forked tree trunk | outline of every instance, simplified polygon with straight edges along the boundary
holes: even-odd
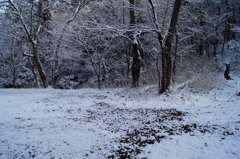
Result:
[[[153,20],[154,26],[155,24],[155,29],[157,29],[158,39],[159,44],[160,44],[162,55],[162,71],[161,84],[161,88],[159,89],[159,93],[163,93],[169,88],[171,79],[172,70],[172,66],[171,47],[172,41],[176,26],[178,17],[180,10],[182,0],[175,0],[175,2],[173,11],[170,24],[170,28],[169,28],[165,43],[163,43],[163,38],[162,34],[159,30],[160,28],[157,22],[157,16],[155,8],[155,5],[152,0],[148,0],[152,10]]]
[[[178,17],[180,10],[182,0],[175,0],[175,2],[173,12],[171,18],[170,26],[168,32],[166,39],[165,44],[162,48],[162,80],[160,93],[162,93],[166,91],[169,87],[171,83],[172,67],[172,62],[171,49],[172,41],[176,26],[178,18]]]
[[[13,8],[15,10],[19,17],[21,24],[22,25],[25,32],[32,46],[33,52],[31,56],[33,59],[35,63],[39,73],[39,75],[43,84],[43,87],[46,88],[48,87],[48,84],[46,76],[43,70],[43,68],[41,62],[39,58],[38,51],[38,43],[39,33],[41,29],[41,21],[42,1],[39,1],[38,4],[38,22],[36,26],[36,32],[35,32],[32,34],[28,28],[19,9],[18,8],[12,0],[8,0],[8,1]],[[31,27],[32,29],[32,26]]]

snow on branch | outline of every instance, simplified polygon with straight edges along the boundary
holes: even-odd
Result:
[[[232,29],[234,32],[239,33],[240,33],[240,26],[234,25]]]
[[[78,14],[81,10],[83,8],[91,2],[89,1],[95,1],[93,0],[88,0],[82,4],[80,2],[80,4],[77,9],[76,9],[74,14],[72,18],[67,21],[67,24],[72,23],[70,22],[74,21]]]
[[[157,17],[155,5],[152,0],[148,0],[149,4],[150,4],[153,17],[153,21],[155,28],[157,31],[160,44],[163,46],[163,37],[161,31],[159,30],[160,28],[157,22]]]
[[[36,45],[36,41],[34,41],[31,35],[29,30],[28,29],[23,17],[20,11],[16,5],[11,1],[13,0],[8,0],[8,1],[13,8],[17,13],[20,19],[22,25],[28,37],[32,44],[33,43],[35,45]]]
[[[29,57],[34,57],[34,55],[33,54],[29,54],[25,52],[22,46],[20,41],[17,39],[16,39],[19,45],[23,55]]]

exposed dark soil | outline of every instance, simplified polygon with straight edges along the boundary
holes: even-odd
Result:
[[[190,133],[196,131],[203,133],[214,133],[215,130],[219,129],[219,126],[215,125],[211,126],[207,125],[199,125],[195,123],[189,124],[183,124],[184,118],[188,113],[179,111],[175,109],[131,109],[133,110],[127,109],[116,109],[115,111],[110,113],[119,114],[118,118],[122,121],[127,119],[124,114],[135,114],[134,120],[138,121],[142,124],[130,127],[130,129],[126,128],[125,130],[125,134],[119,139],[115,141],[118,146],[118,148],[112,151],[111,155],[106,156],[106,158],[110,158],[115,159],[115,158],[126,159],[134,158],[141,153],[143,148],[150,144],[159,143],[163,140],[167,138],[171,138],[171,136],[176,135],[181,135],[185,133]],[[227,132],[224,134],[228,135]]]
[[[99,130],[103,130],[107,134],[119,134],[120,137],[112,138],[108,143],[110,145],[97,145],[92,146],[92,149],[86,151],[86,154],[80,154],[87,158],[91,158],[91,154],[97,154],[106,158],[119,159],[127,159],[134,158],[143,151],[144,147],[152,144],[159,143],[164,140],[169,139],[177,135],[190,134],[190,136],[194,136],[196,132],[213,134],[217,131],[221,133],[221,140],[224,140],[227,136],[234,135],[235,132],[231,132],[228,128],[217,125],[200,125],[196,123],[188,123],[184,120],[190,116],[189,113],[173,109],[158,109],[140,108],[136,109],[132,108],[116,107],[104,102],[100,102],[93,105],[85,111],[79,108],[73,109],[67,109],[64,116],[59,116],[58,119],[63,118],[71,121],[70,123],[88,124],[90,123]],[[29,145],[24,145],[24,150],[17,153],[13,149],[8,153],[12,153],[11,158],[37,158],[40,154],[54,158],[54,147],[50,147],[48,151],[40,151],[39,148]],[[23,124],[27,122],[24,128],[18,125],[17,129],[21,129],[25,128],[27,130],[34,129],[34,125],[30,123],[34,119],[28,118],[15,117],[15,120]],[[56,129],[57,127],[53,124],[48,128]],[[41,133],[44,130],[40,127],[37,127]],[[105,96],[101,96],[100,99],[105,99]],[[70,145],[64,141],[62,144]],[[73,114],[83,113],[80,115],[73,115]],[[66,157],[69,154],[62,154]],[[108,146],[113,144],[112,148]],[[0,156],[2,156],[1,152]]]

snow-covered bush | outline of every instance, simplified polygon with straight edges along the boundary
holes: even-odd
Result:
[[[205,73],[200,73],[195,75],[194,79],[188,84],[188,86],[192,91],[197,92],[201,92],[203,93],[208,92],[214,89],[222,89],[225,83],[225,80],[223,78],[219,78],[219,74],[211,72],[203,72]]]
[[[206,57],[199,57],[187,56],[178,61],[176,74],[175,79],[175,84],[179,85],[180,84],[186,87],[195,92],[208,92],[215,88],[217,89],[221,89],[224,84],[224,77],[223,79],[224,71],[224,64],[221,60],[221,59],[217,57],[215,58],[209,59]]]
[[[141,85],[148,85],[157,84],[158,82],[158,74],[156,66],[151,66],[149,67],[148,67],[141,72],[141,75],[140,79]]]
[[[12,83],[10,79],[6,78],[0,78],[0,88],[6,88],[11,87],[11,83]]]
[[[29,68],[23,67],[21,72],[20,72],[16,81],[16,87],[21,88],[29,88],[36,87],[36,83],[34,82],[36,82],[31,71],[32,70],[27,69]]]

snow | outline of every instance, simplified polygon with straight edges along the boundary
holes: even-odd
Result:
[[[152,159],[166,158],[173,159],[180,158],[184,158],[205,159],[214,158],[218,159],[239,158],[239,153],[237,154],[239,147],[239,140],[237,141],[233,140],[236,138],[232,137],[229,137],[228,139],[221,141],[218,136],[210,135],[203,135],[191,136],[188,134],[184,134],[186,135],[176,136],[172,137],[174,138],[168,139],[158,144],[148,146],[145,150],[145,152],[151,152],[148,154],[143,154],[145,155]]]
[[[112,155],[114,156],[120,147],[129,147],[131,150],[140,149],[139,153],[133,152],[135,158],[144,158],[154,159],[158,158],[173,159],[189,159],[193,158],[200,159],[236,159],[240,158],[240,97],[236,95],[240,90],[240,78],[234,76],[234,80],[226,81],[222,89],[214,89],[207,93],[194,93],[186,89],[181,89],[175,85],[168,94],[158,95],[156,86],[150,86],[136,89],[124,88],[99,90],[95,89],[64,90],[46,89],[0,89],[0,159],[15,158],[106,158]],[[160,137],[159,142],[154,141],[156,136]],[[143,141],[140,144],[134,141],[135,139]],[[150,141],[145,145],[145,141]]]

